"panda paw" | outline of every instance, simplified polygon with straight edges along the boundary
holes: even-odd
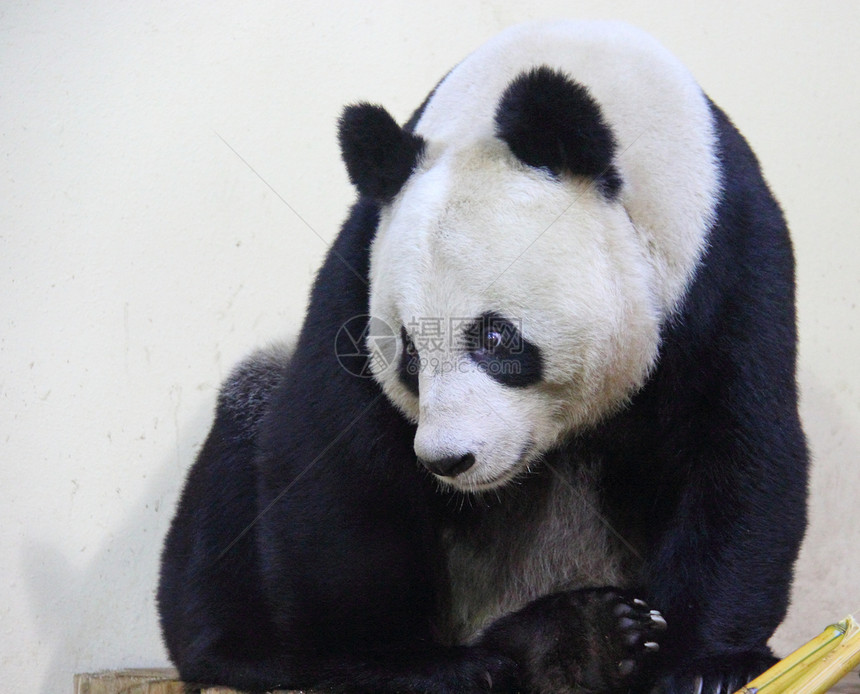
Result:
[[[650,610],[644,601],[637,599],[616,598],[614,595],[610,600],[614,601],[613,615],[618,618],[616,638],[620,640],[620,649],[626,657],[618,661],[618,670],[623,678],[638,672],[642,659],[659,651],[659,634],[667,628],[667,623],[658,610]]]
[[[767,652],[750,652],[735,655],[721,656],[716,658],[696,661],[685,665],[682,670],[671,673],[660,678],[649,694],[732,694],[757,677],[776,663],[777,659]]]
[[[650,609],[643,601],[632,598],[619,591],[607,588],[570,591],[546,596],[499,620],[488,629],[483,640],[485,644],[506,653],[518,663],[521,686],[526,690],[537,694],[587,691],[594,692],[612,692],[632,683],[644,663],[659,650],[658,640],[667,623],[658,612]]]

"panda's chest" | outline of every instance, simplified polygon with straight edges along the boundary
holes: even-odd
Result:
[[[628,581],[631,551],[601,512],[594,470],[584,466],[573,470],[544,469],[541,474],[548,476],[537,498],[528,498],[526,502],[500,506],[482,517],[480,523],[465,525],[452,524],[443,531],[443,543],[447,564],[448,600],[441,628],[453,643],[468,643],[486,626],[500,616],[520,608],[536,598],[553,592],[591,586],[624,586]]]

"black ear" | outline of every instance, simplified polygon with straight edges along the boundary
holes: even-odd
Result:
[[[594,179],[607,197],[614,198],[621,185],[621,179],[613,164],[616,147],[614,136],[604,120],[599,106],[586,89],[563,74],[546,66],[542,66],[523,73],[513,80],[503,94],[495,114],[496,133],[519,159],[530,166],[547,168],[557,175],[566,172]]]
[[[363,103],[346,107],[339,121],[339,141],[342,155],[350,180],[362,195],[370,196],[381,202],[389,202],[399,191],[414,169],[424,149],[424,139],[401,128],[387,111],[380,106]]]

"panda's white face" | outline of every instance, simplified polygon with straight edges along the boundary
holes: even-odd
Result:
[[[501,485],[524,470],[570,431],[589,425],[620,406],[642,384],[657,355],[660,325],[659,288],[641,239],[620,203],[608,201],[588,179],[557,177],[519,162],[501,141],[490,139],[463,149],[428,147],[421,165],[391,205],[384,208],[372,250],[370,313],[388,323],[398,335],[399,358],[390,364],[376,363],[375,376],[389,398],[418,426],[414,446],[417,457],[446,482],[462,490],[477,491]]]
[[[510,480],[571,433],[591,425],[621,407],[644,382],[658,355],[660,328],[680,306],[705,247],[720,196],[720,176],[711,106],[686,69],[649,37],[629,27],[612,23],[528,24],[508,30],[465,59],[437,87],[411,132],[404,131],[383,108],[365,104],[346,109],[340,125],[341,148],[350,177],[362,194],[380,201],[381,217],[371,251],[370,311],[398,334],[399,359],[373,363],[374,375],[391,401],[418,426],[414,446],[418,458],[443,481],[463,490],[491,489]]]

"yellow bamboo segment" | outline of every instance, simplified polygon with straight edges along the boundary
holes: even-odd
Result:
[[[839,623],[828,626],[823,632],[739,690],[734,694],[822,694],[860,662],[860,628],[851,615]]]
[[[826,654],[796,685],[795,694],[817,694],[826,692],[860,663],[860,626],[852,619],[848,629],[845,635],[835,649]]]
[[[781,694],[784,690],[784,686],[795,679],[801,673],[803,664],[812,661],[817,655],[826,653],[835,648],[846,632],[840,623],[829,626],[818,636],[808,642],[769,669],[739,690],[734,694]]]

